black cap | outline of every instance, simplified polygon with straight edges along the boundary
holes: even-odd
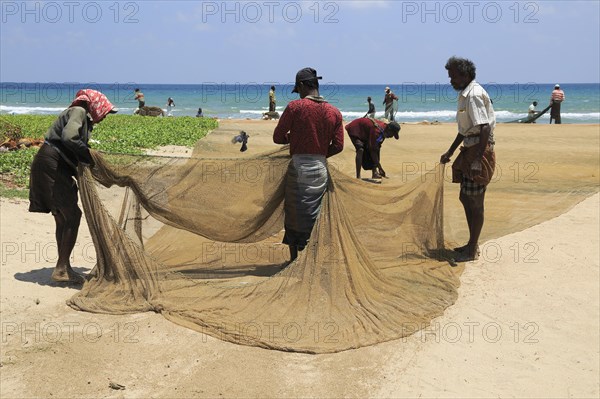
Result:
[[[401,129],[400,125],[396,122],[390,122],[388,125],[388,129],[390,129],[393,133],[394,138],[397,140],[399,139],[399,132]]]
[[[292,91],[292,93],[298,93],[298,85],[300,82],[314,80],[322,79],[322,77],[321,76],[317,76],[317,73],[315,69],[309,67],[301,69],[297,72],[296,76],[295,85]]]

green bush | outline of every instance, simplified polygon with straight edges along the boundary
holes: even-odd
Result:
[[[27,149],[18,150],[0,154],[0,175],[2,175],[2,180],[10,181],[19,187],[27,187],[28,185],[30,166],[38,149],[36,148],[25,148]]]
[[[210,131],[218,127],[218,122],[210,118],[180,117],[155,118],[132,115],[109,115],[105,120],[95,126],[91,138],[99,143],[90,143],[92,148],[109,153],[132,154],[141,154],[147,149],[153,149],[166,145],[178,145],[191,147]],[[38,148],[30,148],[0,154],[0,170],[1,180],[11,182],[18,187],[28,187],[30,166]],[[42,138],[48,129],[56,119],[56,115],[2,115],[0,119],[0,129],[4,126],[18,127],[21,131],[22,137],[37,138]],[[0,137],[6,136],[6,132],[0,131]]]
[[[209,118],[181,117],[168,118],[154,117],[146,117],[131,115],[111,115],[95,127],[91,138],[100,142],[92,144],[93,149],[113,153],[140,154],[145,149],[152,149],[166,145],[194,146],[197,141],[203,137],[210,131],[218,127],[217,121]]]
[[[6,123],[20,128],[21,132],[21,137],[35,138],[36,139],[42,138],[48,129],[56,119],[56,115],[2,115],[0,118],[0,137],[4,137],[6,133],[4,130]]]

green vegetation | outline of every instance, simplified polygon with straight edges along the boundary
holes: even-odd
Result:
[[[27,149],[18,150],[0,154],[0,173],[2,176],[1,180],[12,183],[15,187],[27,187],[28,185],[30,165],[38,149],[36,148],[25,148]]]
[[[110,115],[102,122],[95,126],[92,137],[100,143],[90,145],[95,149],[109,153],[142,154],[144,149],[153,149],[166,145],[178,145],[191,147],[211,130],[215,129],[219,126],[216,120],[209,118],[181,117],[171,118],[147,117],[127,115]]]
[[[0,181],[0,197],[7,198],[13,198],[28,199],[29,190],[25,189],[13,188],[9,188],[2,183]]]
[[[110,115],[103,121],[94,127],[92,134],[92,139],[99,142],[90,142],[91,147],[97,150],[109,153],[132,154],[142,154],[145,149],[153,149],[166,145],[178,145],[191,147],[211,130],[218,128],[218,122],[210,118],[180,117],[172,118],[159,118],[130,115]],[[38,148],[25,149],[0,153],[0,196],[12,196],[12,191],[28,187],[30,165]],[[21,137],[37,139],[42,138],[48,129],[56,119],[56,115],[1,115],[0,120],[0,143],[9,138],[13,138],[18,131]]]
[[[0,118],[0,141],[4,141],[7,135],[7,131],[10,125],[17,128],[20,132],[20,137],[37,138],[43,138],[44,134],[56,119],[56,115],[2,115]]]

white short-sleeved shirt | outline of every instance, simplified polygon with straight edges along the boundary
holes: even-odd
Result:
[[[479,143],[479,136],[480,130],[479,125],[486,124],[490,124],[490,130],[489,143],[493,145],[495,143],[494,138],[494,133],[496,122],[495,114],[492,103],[488,94],[479,83],[474,80],[458,95],[458,108],[456,117],[458,126],[458,132],[465,137],[463,144],[466,148]]]

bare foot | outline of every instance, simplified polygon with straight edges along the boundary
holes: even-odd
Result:
[[[477,260],[479,256],[478,254],[473,254],[461,253],[453,260],[456,262],[469,262]]]
[[[85,280],[83,276],[74,271],[69,265],[68,267],[64,268],[55,268],[53,272],[51,277],[53,281],[58,282],[67,282],[75,284],[83,284]]]
[[[478,259],[480,255],[480,251],[478,247],[472,248],[471,246],[467,245],[462,251],[458,251],[459,255],[455,258],[455,262],[467,262],[474,261]]]
[[[457,252],[461,253],[465,251],[468,247],[468,244],[464,245],[460,247],[453,248],[454,251]]]

